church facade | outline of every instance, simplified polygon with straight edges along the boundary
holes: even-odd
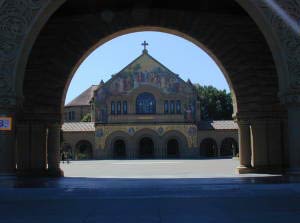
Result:
[[[217,121],[207,122],[201,120],[200,109],[201,104],[196,90],[191,81],[184,81],[179,76],[154,59],[145,48],[140,56],[105,83],[103,81],[97,86],[93,86],[82,95],[90,94],[91,123],[65,123],[63,127],[65,144],[78,159],[78,153],[90,153],[83,157],[97,159],[142,159],[188,158],[231,156],[238,155],[238,136],[237,127],[233,121]],[[83,131],[92,139],[88,149],[75,145],[72,140],[78,140]],[[74,106],[66,106],[66,117],[70,117],[70,113],[76,106],[76,100],[70,103]],[[89,131],[85,131],[83,126],[88,126]]]

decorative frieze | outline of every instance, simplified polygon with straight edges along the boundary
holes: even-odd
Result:
[[[17,57],[20,52],[22,42],[28,33],[29,28],[42,7],[46,6],[50,0],[4,0],[0,6],[0,106],[10,106],[16,103],[16,100],[13,100],[13,96],[15,96],[14,78],[13,77],[14,75]]]
[[[262,9],[272,28],[277,35],[283,49],[286,60],[286,63],[289,75],[289,87],[292,89],[300,89],[300,31],[300,0],[288,0],[268,1],[263,0],[261,1],[257,1],[256,4],[260,4],[260,8]]]

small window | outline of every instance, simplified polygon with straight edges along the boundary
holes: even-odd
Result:
[[[173,114],[175,113],[175,105],[174,101],[170,101],[170,113]]]
[[[121,102],[119,100],[117,103],[117,114],[121,114]]]
[[[164,112],[165,114],[169,113],[169,103],[167,99],[165,102],[164,100]]]
[[[123,114],[127,114],[127,101],[123,101]]]
[[[115,102],[113,100],[111,103],[111,114],[115,114]]]
[[[75,111],[69,111],[68,116],[69,121],[74,121],[75,119]]]
[[[176,112],[177,114],[181,114],[181,104],[180,100],[177,100],[176,103]]]

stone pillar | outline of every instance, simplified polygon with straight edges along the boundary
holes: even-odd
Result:
[[[284,146],[283,139],[284,141],[283,133],[284,135],[281,119],[269,119],[268,121],[267,128],[267,132],[268,152],[268,159],[270,168],[274,170],[282,170],[284,157]]]
[[[130,139],[128,140],[128,144],[126,144],[127,159],[128,159],[132,160],[136,158],[135,150],[135,146],[134,142]]]
[[[155,158],[158,159],[164,159],[165,157],[164,148],[161,142],[158,142],[157,147],[154,152],[155,152]]]
[[[17,133],[16,131],[17,137],[17,171],[20,173],[28,172],[30,170],[31,164],[31,150],[30,146],[31,142],[30,138],[31,130],[29,123],[18,123],[17,126]]]
[[[0,175],[14,175],[16,170],[16,159],[15,155],[16,145],[16,136],[15,131],[14,120],[15,116],[1,113],[0,116],[3,117],[7,117],[12,118],[12,129],[10,130],[0,130]]]
[[[31,161],[30,172],[29,174],[34,176],[41,175],[46,175],[47,163],[47,155],[46,150],[47,152],[46,137],[46,126],[45,124],[37,123],[32,123],[31,125],[30,148],[31,151],[30,158]]]
[[[167,159],[168,157],[167,145],[165,144],[166,145],[162,145],[162,157],[163,159]],[[181,152],[180,155],[182,155]]]
[[[33,176],[42,176],[46,175],[47,162],[46,157],[46,125],[42,123],[37,123],[39,122],[33,123],[29,121],[28,122],[20,123],[17,126],[17,167],[17,171],[18,175]]]
[[[238,173],[247,173],[251,172],[251,149],[250,130],[250,125],[248,121],[244,121],[240,120],[238,121],[239,131],[239,153],[240,165],[237,169]]]
[[[218,145],[217,143],[217,157],[220,158],[221,156],[221,145]]]
[[[48,152],[47,150],[48,156],[48,174],[51,176],[55,176],[60,177],[58,176],[63,176],[63,172],[60,168],[60,139],[61,125],[58,123],[54,124],[50,124],[48,127],[48,133],[47,142]]]
[[[267,131],[267,124],[266,120],[254,120],[251,124],[251,139],[252,159],[252,166],[255,170],[256,171],[263,171],[267,169],[269,164],[268,156],[268,152]]]
[[[288,109],[288,136],[289,156],[289,167],[288,172],[292,174],[300,174],[300,106],[290,106]]]

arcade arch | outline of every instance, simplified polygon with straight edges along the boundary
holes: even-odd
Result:
[[[217,144],[215,140],[211,138],[206,138],[204,139],[203,139],[200,145],[200,156],[203,157],[217,157],[218,155],[218,149]]]
[[[238,154],[238,145],[234,138],[226,138],[222,141],[220,149],[220,156],[224,157],[229,156],[236,157]]]
[[[115,141],[113,145],[113,157],[117,159],[123,159],[127,157],[126,150],[126,145],[124,140],[119,139]]]
[[[154,158],[155,154],[154,147],[154,143],[152,139],[153,138],[147,137],[143,137],[139,142],[139,158],[146,159],[150,159]]]
[[[168,139],[167,146],[167,158],[179,158],[180,154],[179,143],[177,139],[170,139],[169,141]]]
[[[1,94],[1,112],[16,119],[14,125],[15,131],[1,134],[0,140],[5,148],[1,152],[0,171],[4,173],[15,172],[16,163],[14,149],[18,140],[18,164],[19,172],[26,171],[32,167],[44,171],[48,161],[50,172],[60,174],[58,161],[59,153],[59,134],[65,93],[74,71],[85,57],[96,47],[116,36],[134,31],[151,30],[164,31],[181,36],[204,48],[218,63],[224,72],[234,94],[235,104],[235,116],[239,124],[241,166],[245,168],[274,167],[290,167],[297,170],[300,166],[300,157],[297,151],[299,144],[297,137],[299,110],[298,106],[291,106],[299,103],[297,80],[289,72],[293,66],[299,68],[300,62],[290,58],[297,58],[297,50],[290,51],[284,44],[294,37],[286,27],[277,33],[269,28],[278,28],[267,22],[267,18],[259,8],[258,3],[241,1],[205,1],[205,4],[195,3],[191,1],[168,4],[164,5],[155,1],[150,5],[142,7],[142,14],[134,7],[135,1],[120,4],[113,2],[100,3],[96,1],[84,2],[65,0],[26,4],[18,6],[5,0],[1,6],[5,13],[20,12],[9,8],[25,7],[20,11],[28,13],[28,26],[18,29],[19,33],[6,31],[5,40],[13,41],[16,50],[3,51],[2,61],[13,58],[10,63],[1,63],[1,70],[5,71]],[[287,150],[285,139],[286,120],[287,116],[286,109],[279,102],[279,92],[289,111],[289,150]],[[41,154],[36,160],[29,161],[25,159],[30,153]],[[280,143],[273,144],[268,135],[277,135]],[[268,146],[264,145],[271,145],[276,153],[269,157]],[[48,143],[48,160],[43,160],[46,147]],[[40,145],[32,145],[30,139],[35,139]],[[272,48],[277,68],[277,72],[269,45]],[[282,39],[279,32],[290,34]],[[290,43],[294,44],[300,41],[296,38]],[[119,11],[113,10],[118,5]],[[292,60],[290,67],[287,60]],[[176,17],[180,20],[174,24]],[[12,38],[17,34],[20,38]],[[261,59],[257,60],[257,54]],[[43,153],[38,152],[41,148]],[[275,21],[279,19],[275,16]]]
[[[78,141],[75,147],[75,159],[78,160],[87,160],[92,158],[92,153],[93,153],[92,149],[92,145],[89,141],[85,140]]]

